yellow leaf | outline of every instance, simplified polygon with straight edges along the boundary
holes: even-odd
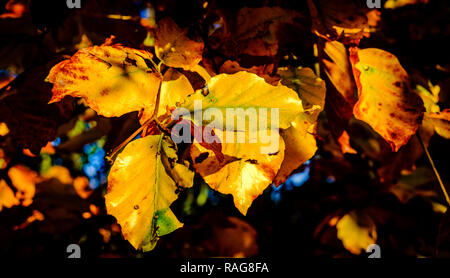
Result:
[[[285,130],[281,130],[280,134],[284,140],[285,144],[285,157],[277,174],[274,180],[274,185],[279,185],[286,181],[290,174],[313,156],[317,150],[316,140],[314,136],[316,125],[308,120],[305,114],[299,114],[292,126]]]
[[[438,104],[439,100],[440,86],[433,86],[430,81],[428,85],[429,90],[418,84],[415,91],[423,100],[426,112],[424,113],[424,117],[422,125],[423,126],[427,125],[432,127],[439,135],[447,139],[450,139],[450,110],[446,109],[441,112],[441,109]]]
[[[399,148],[408,142],[411,136],[414,135],[422,119],[424,110],[423,103],[417,95],[409,90],[409,79],[408,75],[394,55],[380,49],[372,48],[359,50],[355,48],[351,50],[351,60],[358,89],[359,94],[359,98],[354,107],[354,114],[356,118],[366,122],[390,144],[393,151],[398,151]]]
[[[121,227],[124,237],[137,249],[148,251],[153,249],[159,237],[169,233],[182,226],[169,207],[177,198],[177,187],[192,187],[193,173],[183,164],[177,163],[176,147],[165,135],[152,135],[130,142],[118,156],[113,165],[108,177],[108,192],[105,197],[107,211],[116,218]]]
[[[1,122],[0,123],[0,136],[4,136],[8,134],[9,132],[9,130],[6,124],[7,123]]]
[[[44,173],[41,176],[47,179],[51,179],[54,178],[59,180],[62,184],[72,184],[73,180],[72,176],[71,176],[69,171],[66,167],[57,165],[53,166]]]
[[[223,160],[218,159],[213,151],[205,148],[198,143],[194,143],[191,148],[191,155],[195,170],[201,175],[211,188],[225,194],[232,194],[235,205],[244,216],[252,203],[271,183],[279,169],[284,157],[284,142],[278,134],[274,139],[278,141],[278,148],[268,146],[260,140],[266,131],[259,131],[254,133],[250,132],[246,132],[244,143],[232,143],[222,142],[222,154],[225,156]],[[220,138],[227,138],[227,136],[235,136],[239,132],[215,130],[216,135]],[[252,144],[248,139],[251,135],[259,139]]]
[[[258,111],[261,108],[267,108],[267,128],[272,128],[271,114],[270,108],[279,108],[279,128],[288,128],[298,113],[303,111],[302,103],[295,92],[291,89],[282,85],[274,86],[265,82],[264,79],[255,74],[247,72],[239,72],[234,74],[220,74],[211,78],[207,85],[207,91],[197,90],[193,95],[189,96],[186,103],[181,106],[192,112],[214,108],[220,110],[223,116],[222,123],[226,124],[226,112],[228,108],[241,109],[253,108]],[[195,107],[195,101],[201,101],[201,110]],[[203,123],[208,123],[205,119]]]
[[[285,157],[282,163],[281,167],[274,180],[274,184],[278,185],[284,182],[292,172],[314,155],[317,149],[316,140],[314,136],[316,127],[317,118],[320,112],[324,109],[325,101],[325,92],[326,90],[324,81],[317,77],[310,68],[300,68],[294,69],[291,68],[287,69],[281,69],[278,73],[282,78],[281,83],[295,90],[301,99],[305,112],[299,113],[290,128],[280,131],[286,145]]]
[[[315,122],[319,113],[324,109],[325,103],[325,96],[326,90],[324,81],[315,75],[313,71],[309,68],[279,68],[278,73],[280,75],[282,84],[296,91],[300,98],[304,109],[309,114],[311,114],[311,121]]]
[[[142,50],[138,50],[118,45],[101,45],[82,49],[69,59],[59,63],[51,69],[47,81],[53,83],[53,96],[50,103],[59,101],[66,96],[81,97],[86,101],[87,105],[101,115],[108,117],[115,117],[131,112],[146,109],[153,111],[160,82],[158,75],[149,67],[151,54]]]
[[[172,67],[182,68],[186,70],[189,70],[196,66],[202,59],[202,55],[204,46],[202,42],[196,42],[188,38],[185,31],[181,30],[171,18],[166,18],[158,21],[158,27],[156,31],[155,42],[155,51],[158,58],[165,64]]]
[[[170,112],[177,107],[178,107],[186,100],[187,96],[194,93],[194,89],[189,81],[186,76],[180,73],[176,70],[172,68],[169,68],[163,77],[163,81],[161,85],[160,98],[158,112],[158,117],[166,114]],[[154,111],[146,111],[141,115],[140,122],[143,123],[147,121],[152,115]]]
[[[36,190],[36,184],[39,180],[38,174],[34,171],[25,166],[21,165],[15,165],[8,170],[8,175],[11,180],[14,187],[17,188],[16,197],[21,201],[23,206],[27,206],[31,204]]]
[[[76,177],[73,181],[73,185],[75,190],[79,196],[83,199],[87,199],[92,193],[93,192],[89,185],[89,180],[87,177],[81,176],[80,177]]]
[[[424,122],[430,123],[434,128],[436,132],[437,133],[441,136],[447,139],[450,139],[450,109],[446,109],[441,112],[427,112],[425,113]]]
[[[345,248],[353,254],[358,255],[370,245],[376,243],[377,238],[377,234],[375,225],[372,219],[365,215],[361,215],[354,212],[350,212],[352,213],[347,214],[340,219],[336,226],[337,232],[337,236],[342,242]]]
[[[0,210],[1,212],[3,207],[10,208],[13,206],[20,204],[19,200],[15,197],[14,193],[10,187],[8,186],[4,180],[0,180]]]
[[[389,0],[385,2],[384,7],[386,9],[394,9],[402,7],[408,5],[421,3],[426,4],[430,1],[428,0]]]

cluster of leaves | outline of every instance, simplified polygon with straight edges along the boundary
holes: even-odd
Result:
[[[105,201],[107,212],[116,218],[124,236],[136,249],[152,250],[161,236],[167,235],[183,225],[170,208],[184,189],[191,188],[198,176],[212,189],[223,194],[231,194],[236,208],[245,215],[255,199],[271,185],[282,186],[290,176],[317,153],[329,152],[343,160],[343,154],[369,158],[377,164],[377,180],[388,187],[403,201],[407,200],[400,178],[405,171],[413,172],[415,161],[422,156],[421,143],[425,148],[434,133],[450,139],[450,110],[440,107],[439,88],[410,76],[395,55],[380,48],[364,47],[364,42],[383,28],[383,10],[370,9],[360,1],[334,1],[308,0],[301,3],[277,5],[226,4],[221,1],[194,1],[195,12],[187,18],[176,13],[172,5],[158,1],[146,4],[145,9],[150,15],[141,16],[139,23],[145,37],[137,43],[124,32],[116,33],[100,45],[94,46],[84,33],[80,38],[80,43],[65,60],[25,72],[2,89],[0,116],[11,136],[17,140],[17,144],[38,153],[47,142],[55,139],[58,127],[69,118],[73,108],[73,98],[82,98],[84,104],[108,121],[135,112],[139,113],[140,128],[114,149],[110,156],[114,161],[109,174]],[[196,114],[194,102],[203,101],[202,109],[215,108],[224,111],[228,108],[280,108],[279,150],[260,151],[265,142],[249,143],[206,143],[194,138],[191,144],[175,144],[169,136],[175,123],[186,125],[193,132],[201,123],[189,120],[172,121],[172,113],[179,107]],[[377,233],[373,219],[360,211],[349,211],[328,216],[323,223],[337,228],[337,236],[351,253],[358,254],[368,245],[377,241]],[[23,98],[44,103],[46,108],[52,107],[52,116],[42,113],[48,126],[46,136],[34,134],[42,132],[42,124],[30,128],[35,120],[19,105]],[[43,88],[38,100],[26,95],[28,86],[34,86],[38,82]],[[385,8],[392,9],[422,1],[386,1]],[[264,129],[244,130],[246,138],[270,131],[270,121]],[[238,130],[228,131],[215,129],[212,134],[237,136]],[[82,30],[88,33],[82,13],[77,18]],[[21,109],[20,118],[10,116],[17,113]],[[52,98],[48,93],[52,82]],[[202,127],[210,123],[203,119]]]

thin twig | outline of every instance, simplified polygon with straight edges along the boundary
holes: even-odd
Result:
[[[448,206],[450,206],[450,198],[448,194],[440,176],[437,170],[430,154],[421,137],[419,132],[416,133],[416,134],[419,141],[425,152],[433,170],[437,178],[442,191],[445,197],[446,203],[447,201]]]

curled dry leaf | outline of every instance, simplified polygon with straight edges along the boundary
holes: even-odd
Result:
[[[138,50],[118,45],[105,45],[85,48],[80,50],[69,59],[61,62],[52,68],[46,80],[53,83],[53,96],[50,103],[59,101],[68,95],[75,97],[82,97],[90,107],[100,115],[108,117],[116,117],[131,112],[146,109],[153,111],[157,93],[161,80],[151,67],[151,54],[142,50]]]
[[[169,207],[177,198],[177,187],[192,187],[193,173],[183,164],[177,162],[176,147],[170,140],[163,135],[150,135],[136,140],[126,146],[124,150],[118,156],[108,176],[108,192],[105,197],[107,212],[115,217],[121,226],[124,237],[137,249],[148,251],[153,249],[159,237],[165,235],[182,226]]]
[[[413,92],[409,88],[409,78],[407,74],[396,57],[390,53],[376,48],[360,49],[352,48],[350,57],[358,90],[358,94],[359,98],[354,107],[354,114],[356,118],[366,122],[390,144],[393,151],[398,151],[399,148],[407,143],[411,136],[414,135],[422,120],[424,108],[422,100]]]
[[[158,27],[155,36],[155,51],[158,58],[165,64],[171,67],[182,68],[186,70],[190,70],[198,64],[202,60],[202,56],[204,45],[202,42],[197,42],[190,39],[186,36],[186,32],[179,28],[175,22],[170,18],[164,18],[158,22]]]

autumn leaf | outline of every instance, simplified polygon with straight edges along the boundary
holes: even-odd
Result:
[[[4,89],[0,98],[0,121],[5,123],[9,130],[8,137],[10,137],[19,148],[26,148],[35,154],[39,154],[42,147],[46,145],[49,141],[53,141],[56,137],[58,127],[69,120],[72,116],[73,108],[73,103],[70,98],[58,103],[52,104],[47,104],[51,97],[51,85],[44,80],[53,62],[50,62],[48,65],[35,67],[31,68],[16,78],[11,85]]]
[[[7,123],[1,122],[0,123],[0,136],[4,136],[8,134],[9,132],[9,130],[6,124]]]
[[[416,131],[422,120],[423,114],[423,103],[419,97],[409,89],[409,79],[408,75],[395,56],[383,50],[372,48],[359,50],[353,47],[350,57],[358,89],[358,94],[359,98],[354,107],[354,114],[356,118],[366,122],[391,145],[392,150],[397,151],[402,146],[407,143],[410,138]]]
[[[261,140],[262,136],[270,136],[273,134],[267,135],[266,131],[259,131],[257,132],[244,132],[246,140],[242,143],[228,143],[222,140],[222,154],[226,157],[222,160],[218,159],[214,152],[205,148],[198,143],[194,143],[191,148],[191,156],[196,171],[201,175],[211,188],[225,194],[232,194],[235,205],[241,213],[245,215],[252,202],[271,184],[280,167],[284,157],[284,142],[278,134],[271,139],[278,140],[278,148],[269,145]],[[238,132],[228,131],[223,132],[219,129],[215,129],[216,133],[219,138],[236,137]],[[250,136],[257,138],[256,142],[249,142]]]
[[[443,137],[447,139],[450,139],[450,109],[446,109],[441,112],[427,112],[425,113],[424,122],[430,123],[435,129],[436,133]]]
[[[314,155],[317,149],[315,136],[316,123],[319,113],[324,109],[325,101],[325,82],[316,76],[310,68],[281,68],[278,73],[281,77],[281,84],[288,86],[297,92],[302,102],[304,112],[298,114],[291,126],[287,129],[281,131],[281,135],[284,140],[286,146],[285,157],[282,163],[281,167],[274,180],[274,184],[278,185],[284,182],[292,172]]]
[[[0,212],[2,211],[3,207],[7,208],[11,208],[13,206],[18,205],[21,203],[20,202],[16,197],[12,189],[8,186],[4,180],[0,180]]]
[[[226,125],[226,108],[245,109],[249,108],[260,109],[268,109],[267,114],[267,128],[272,128],[271,113],[270,108],[279,108],[279,126],[274,126],[281,128],[288,128],[298,113],[302,112],[303,110],[301,101],[293,90],[285,86],[273,86],[265,82],[264,79],[254,74],[246,72],[240,72],[233,74],[220,74],[211,78],[207,85],[207,91],[199,90],[187,98],[186,102],[181,107],[186,108],[192,113],[201,109],[195,107],[194,102],[200,100],[202,105],[201,112],[211,107],[222,111],[223,119],[217,119]],[[204,124],[208,124],[209,120],[203,120]]]
[[[115,217],[121,226],[124,237],[137,249],[148,251],[153,249],[159,237],[165,235],[182,226],[170,208],[171,203],[177,199],[177,189],[191,187],[193,180],[193,172],[189,171],[186,165],[177,162],[176,147],[165,135],[151,135],[136,140],[128,144],[123,151],[119,154],[112,167],[108,179],[108,192],[105,197],[107,212]]]
[[[435,130],[437,134],[447,139],[450,139],[450,109],[446,109],[442,111],[438,104],[439,100],[440,88],[439,86],[433,86],[430,81],[428,85],[429,90],[420,85],[417,85],[415,92],[422,98],[426,112],[424,114],[424,118],[421,126],[431,126]]]
[[[33,198],[35,194],[36,190],[36,184],[39,180],[38,174],[34,171],[25,166],[21,165],[15,165],[8,170],[8,175],[11,180],[12,184],[17,190],[16,194],[16,198],[20,201],[23,206],[29,206],[33,202]]]
[[[408,5],[417,4],[421,3],[422,4],[426,4],[430,1],[428,0],[389,0],[384,3],[384,8],[387,9],[394,9],[402,7]]]
[[[82,97],[90,107],[100,115],[108,117],[116,117],[131,112],[146,109],[153,111],[159,86],[161,81],[157,74],[149,67],[152,56],[147,51],[133,49],[119,45],[104,45],[85,48],[80,50],[69,59],[61,62],[52,68],[46,80],[53,83],[53,96],[50,103],[59,101],[68,95],[75,97]]]
[[[308,0],[308,4],[313,23],[312,30],[315,34],[328,40],[340,40],[345,43],[359,43],[359,40],[370,35],[371,27],[375,27],[379,20],[379,11],[374,10],[370,11],[365,4],[357,1],[337,0],[332,2],[324,0]]]
[[[220,73],[232,74],[236,73],[240,71],[245,71],[257,74],[258,76],[263,77],[266,82],[272,85],[277,85],[281,79],[277,76],[272,76],[269,74],[273,72],[273,67],[264,65],[260,66],[253,66],[249,68],[245,68],[240,66],[238,62],[229,60],[226,60],[222,65],[220,69]]]
[[[165,64],[171,67],[182,68],[186,70],[189,70],[196,66],[202,59],[202,55],[204,46],[202,42],[197,42],[190,39],[186,36],[186,32],[179,28],[175,22],[170,18],[164,18],[158,22],[158,27],[155,36],[155,51],[158,58]]]
[[[338,141],[347,127],[349,121],[353,114],[353,107],[357,100],[356,96],[357,92],[357,88],[352,74],[352,70],[346,47],[341,43],[337,41],[331,41],[329,42],[321,38],[318,43],[320,64],[325,74],[324,78],[327,83],[326,105],[325,109],[327,114],[327,118],[330,124],[330,129],[333,135]]]
[[[194,94],[194,90],[187,77],[176,70],[170,67],[165,73],[161,84],[159,105],[157,117],[170,114],[175,108],[180,106],[184,102],[188,95]],[[140,117],[141,124],[145,123],[149,119],[150,119],[153,113],[153,110],[144,110]]]
[[[369,216],[358,213],[354,211],[350,213],[343,216],[338,222],[336,226],[337,232],[337,236],[342,242],[345,248],[353,254],[358,255],[370,245],[376,243],[377,237],[376,227],[373,221]]]
[[[281,46],[288,41],[298,40],[300,36],[291,36],[282,34],[283,31],[295,31],[299,35],[304,28],[302,23],[306,22],[306,17],[295,11],[283,9],[279,7],[261,7],[257,8],[243,7],[236,14],[229,18],[226,17],[223,28],[216,30],[209,39],[212,48],[217,49],[226,54],[227,56],[237,58],[246,55],[264,57],[273,57],[282,50]]]

